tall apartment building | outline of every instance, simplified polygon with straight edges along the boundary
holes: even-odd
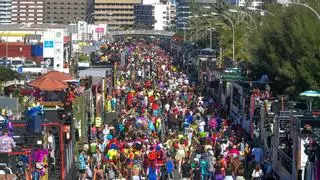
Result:
[[[146,29],[152,29],[154,28],[154,24],[155,20],[153,14],[154,9],[153,5],[149,4],[138,4],[134,6],[134,22],[136,25],[137,26],[143,25]]]
[[[170,25],[172,21],[175,17],[175,8],[172,4],[168,3],[169,4],[157,4],[153,5],[154,7],[154,17],[156,21],[155,20],[154,29],[157,30],[165,30],[166,28],[166,27],[170,26]]]
[[[43,8],[44,0],[12,0],[11,20],[12,23],[16,23],[18,24],[25,23],[38,24],[42,24],[43,22]]]
[[[11,0],[0,0],[0,24],[7,24],[11,23]]]
[[[134,5],[141,4],[143,0],[116,0],[118,1],[112,0],[95,0],[95,14],[94,19],[96,24],[108,24],[109,29],[114,29],[121,28],[125,26],[128,27],[132,27],[134,23]]]
[[[147,26],[148,27],[150,27],[150,23],[152,22],[153,29],[158,30],[165,30],[171,23],[175,18],[176,12],[175,5],[167,1],[157,0],[143,0],[143,4],[135,6],[135,23],[141,23]]]
[[[86,0],[44,0],[44,23],[68,24],[77,22],[79,20],[84,20],[86,17],[87,9],[87,5],[88,1]]]

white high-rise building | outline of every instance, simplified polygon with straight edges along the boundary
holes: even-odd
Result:
[[[147,5],[160,4],[160,0],[143,0],[142,3],[143,5]]]
[[[171,22],[175,17],[176,13],[175,7],[173,4],[169,3],[165,4],[154,4],[153,7],[154,7],[153,10],[154,20],[155,18],[154,29],[157,30],[165,30],[165,28],[169,26]]]
[[[12,7],[11,0],[0,0],[0,24],[10,24],[11,22],[11,9]]]
[[[176,11],[175,4],[170,3],[172,2],[163,3],[163,1],[159,0],[144,0],[142,1],[143,5],[152,5],[153,7],[152,12],[154,19],[154,29],[157,30],[163,30],[168,26],[170,25],[171,21],[175,18],[176,14]]]

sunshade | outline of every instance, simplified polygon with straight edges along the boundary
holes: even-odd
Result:
[[[68,84],[64,82],[56,80],[49,78],[39,78],[29,83],[29,85],[33,87],[38,88],[41,90],[46,91],[57,91],[62,90],[68,88]]]
[[[319,91],[307,90],[309,91],[305,91],[299,94],[300,96],[304,96],[309,98],[309,110],[312,111],[312,102],[310,98],[320,97],[320,93]]]
[[[309,91],[305,91],[301,93],[300,92],[300,96],[313,97],[320,97],[320,92],[319,91],[307,90]]]
[[[59,81],[69,81],[74,80],[74,78],[68,74],[62,73],[64,72],[55,71],[51,71],[39,77],[38,79],[41,78],[48,78]]]

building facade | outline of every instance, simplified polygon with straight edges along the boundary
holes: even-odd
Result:
[[[155,20],[154,29],[157,30],[164,30],[168,27],[169,27],[171,23],[175,17],[175,8],[172,4],[168,3],[169,4],[157,4],[153,5],[154,7],[154,16]]]
[[[142,26],[146,29],[153,29],[154,25],[154,21],[153,11],[154,7],[152,5],[146,4],[147,5],[142,4],[138,4],[134,6],[134,19],[135,27],[138,28],[141,26]]]
[[[263,5],[263,0],[254,0],[251,2],[249,2],[245,0],[232,0],[234,1],[230,4],[233,4],[240,7],[246,7],[251,10],[261,10]]]
[[[77,22],[78,20],[82,20],[86,18],[87,8],[87,0],[44,0],[44,23],[45,23],[68,24]]]
[[[0,24],[7,24],[11,23],[11,0],[0,0]]]
[[[43,18],[44,14],[43,9],[44,0],[12,0],[11,20],[12,23],[21,24],[29,24],[27,23],[34,24],[42,24],[43,22]]]
[[[118,1],[110,0],[95,0],[95,4],[94,5],[95,9],[94,13],[96,14],[94,17],[95,24],[107,24],[110,29],[128,28],[133,27],[134,23],[134,6],[142,3],[142,0],[116,0]]]

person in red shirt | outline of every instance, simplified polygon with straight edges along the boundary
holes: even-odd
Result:
[[[153,95],[149,96],[149,103],[152,104],[153,104],[155,100],[155,96],[152,94]]]
[[[132,105],[133,99],[134,96],[132,90],[127,96],[127,103],[130,107]]]
[[[160,107],[157,102],[154,102],[152,105],[152,111],[158,110]]]

